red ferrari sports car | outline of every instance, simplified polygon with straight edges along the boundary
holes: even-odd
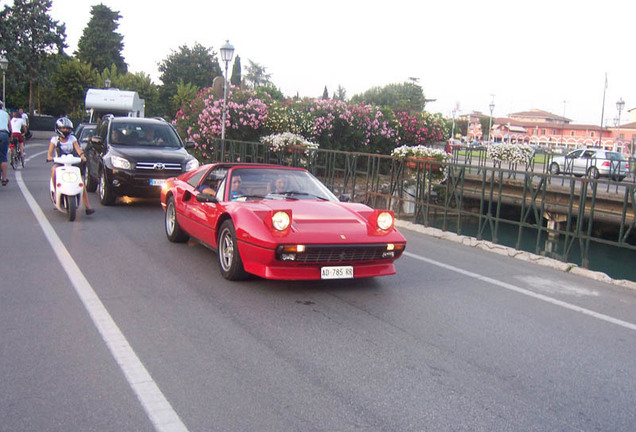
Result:
[[[375,210],[363,204],[340,202],[330,190],[305,169],[261,164],[229,163],[206,164],[197,169],[169,179],[162,187],[161,201],[165,214],[165,229],[168,239],[173,242],[185,242],[190,236],[217,251],[221,274],[228,280],[241,280],[250,273],[266,279],[295,280],[345,279],[390,275],[395,273],[394,262],[404,251],[407,240],[395,229],[393,212],[388,210]]]

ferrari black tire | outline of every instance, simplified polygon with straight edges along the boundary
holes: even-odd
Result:
[[[101,204],[107,206],[114,204],[116,198],[114,193],[112,190],[112,186],[109,184],[105,170],[101,170],[98,188],[98,193]]]
[[[228,219],[222,223],[218,237],[218,260],[222,276],[226,279],[231,281],[244,280],[248,275],[244,269],[242,261],[239,253],[235,229],[232,221]]]
[[[167,201],[165,215],[165,229],[167,237],[169,241],[177,243],[181,243],[185,242],[189,239],[189,235],[182,230],[177,220],[174,199],[171,195]]]

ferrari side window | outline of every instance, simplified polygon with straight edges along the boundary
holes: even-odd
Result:
[[[195,188],[197,187],[205,171],[202,171],[194,175],[188,179],[188,184]]]

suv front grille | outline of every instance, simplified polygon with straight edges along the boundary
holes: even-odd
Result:
[[[163,171],[180,172],[182,171],[182,167],[180,163],[160,162],[136,162],[136,169],[144,171]]]

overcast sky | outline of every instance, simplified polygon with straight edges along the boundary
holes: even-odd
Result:
[[[228,39],[241,59],[244,73],[249,59],[265,67],[275,85],[286,95],[320,97],[326,85],[331,95],[340,84],[350,97],[372,87],[404,82],[411,77],[418,78],[427,99],[437,99],[425,108],[449,116],[457,104],[461,113],[480,111],[487,114],[494,94],[495,116],[537,108],[570,118],[576,123],[600,125],[605,75],[608,79],[603,123],[612,126],[617,115],[616,102],[620,97],[627,103],[620,119],[623,124],[629,121],[629,110],[636,107],[636,82],[634,44],[635,1],[613,0],[590,2],[558,0],[508,1],[486,0],[429,1],[425,0],[358,1],[240,0],[228,1],[100,0],[54,0],[50,14],[57,20],[66,24],[68,53],[72,54],[90,17],[91,6],[101,3],[121,14],[118,31],[124,36],[124,57],[131,72],[145,72],[159,85],[157,64],[182,45],[192,46],[196,42],[215,51]]]

